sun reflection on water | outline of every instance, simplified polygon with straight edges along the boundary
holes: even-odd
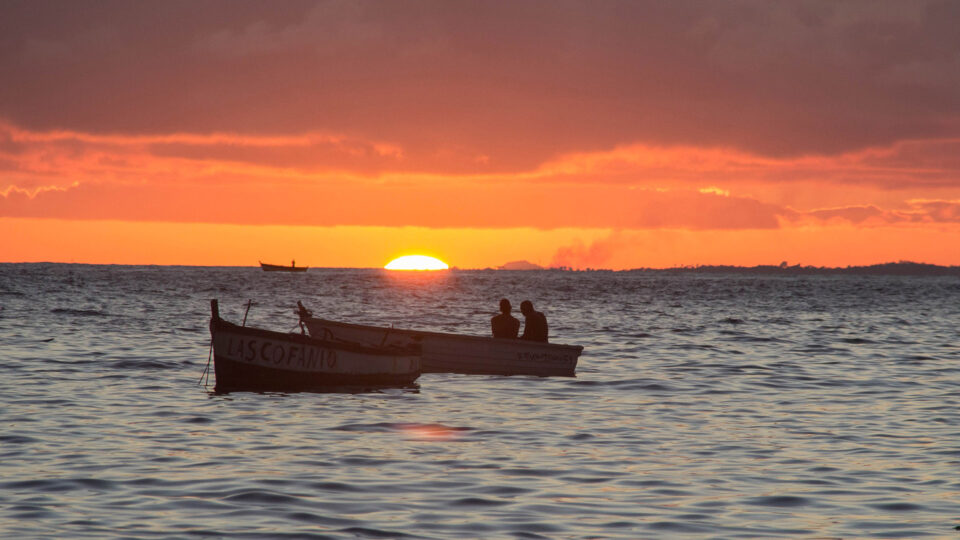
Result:
[[[466,429],[446,426],[442,424],[397,424],[397,429],[406,435],[410,439],[429,441],[448,441],[458,439]]]

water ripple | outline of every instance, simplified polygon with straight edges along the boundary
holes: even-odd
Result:
[[[952,537],[960,515],[958,468],[960,464],[960,345],[960,286],[950,279],[859,277],[667,276],[623,273],[459,272],[407,279],[372,270],[323,270],[296,277],[267,275],[254,268],[96,267],[65,265],[0,265],[0,366],[6,375],[0,382],[0,535],[15,538],[473,538],[619,538]],[[219,296],[223,317],[241,321],[248,298],[254,300],[247,325],[287,330],[296,300],[339,319],[486,334],[498,298],[532,298],[551,320],[551,340],[586,346],[574,379],[427,374],[420,378],[418,391],[215,395],[196,385],[209,353],[208,299]]]

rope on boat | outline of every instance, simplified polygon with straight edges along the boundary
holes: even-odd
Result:
[[[208,362],[198,382],[198,386],[203,381],[206,375],[206,382],[204,385],[205,389],[209,382],[209,371],[214,343],[215,330],[220,319],[219,312],[219,304],[217,299],[210,299],[211,311],[210,329],[211,335],[208,357]]]
[[[207,380],[203,387],[207,388],[209,381],[209,369],[212,357],[213,344],[213,340],[211,336],[210,346],[208,356],[208,361],[204,370],[201,375],[200,380],[197,381],[199,386],[204,380],[205,375]]]

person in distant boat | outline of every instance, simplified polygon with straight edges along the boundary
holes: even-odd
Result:
[[[521,339],[526,340],[542,342],[548,342],[548,327],[545,315],[535,310],[531,301],[526,300],[521,303],[520,309],[525,318],[524,329]]]
[[[291,267],[295,267],[295,259],[293,259],[291,263]]]
[[[501,313],[492,318],[491,322],[493,337],[498,338],[503,338],[516,339],[518,336],[520,323],[519,320],[511,315],[512,307],[508,299],[500,299],[500,309]]]

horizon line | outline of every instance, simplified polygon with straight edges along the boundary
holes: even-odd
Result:
[[[784,262],[777,264],[759,264],[750,266],[727,264],[692,264],[667,267],[637,267],[617,269],[595,267],[577,268],[559,266],[518,269],[505,269],[503,265],[469,268],[463,268],[452,265],[447,270],[412,270],[406,271],[388,270],[383,267],[347,266],[321,266],[305,265],[308,269],[329,270],[381,270],[393,272],[413,273],[455,271],[484,271],[529,272],[545,271],[562,272],[597,272],[666,271],[682,271],[716,269],[721,270],[756,270],[761,269],[777,271],[804,270],[808,271],[817,270],[822,271],[860,269],[883,267],[895,267],[918,266],[941,269],[960,269],[960,265],[940,265],[933,263],[903,260],[859,265],[833,266],[822,266],[804,265],[800,263],[789,265]],[[0,265],[66,265],[99,266],[162,267],[215,268],[250,268],[257,269],[260,265],[208,265],[186,264],[136,263],[101,263],[50,261],[0,261]]]

